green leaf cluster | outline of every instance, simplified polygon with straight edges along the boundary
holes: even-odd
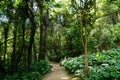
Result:
[[[113,49],[105,51],[94,53],[96,54],[90,54],[89,57],[89,76],[84,80],[119,80],[120,78],[120,48],[116,48],[118,49]],[[62,61],[61,64],[62,65],[70,72],[73,73],[73,74],[81,79],[84,79],[84,65],[83,56],[78,56],[80,57],[70,58]]]
[[[1,78],[0,79],[5,80],[41,80],[43,75],[44,75],[51,70],[51,66],[48,61],[43,60],[45,61],[41,60],[41,61],[35,62],[30,66],[30,70],[26,69],[23,65],[23,67],[19,67],[21,68],[16,72],[11,75],[9,74],[3,75],[5,74],[0,74],[0,77],[3,77]]]
[[[37,71],[42,75],[44,75],[51,70],[51,66],[48,61],[45,61],[41,60],[37,62],[36,62],[31,65],[31,70],[36,72]]]

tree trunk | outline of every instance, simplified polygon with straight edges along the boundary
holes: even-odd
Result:
[[[87,17],[86,13],[83,8],[84,8],[83,4],[85,3],[83,2],[82,1],[82,0],[81,1],[81,6],[80,4],[81,7],[81,11],[80,15],[81,13],[80,20],[80,26],[81,40],[83,48],[84,62],[85,66],[84,64],[84,71],[85,79],[89,74],[88,61],[88,55],[87,48],[87,44],[88,40],[87,42],[88,38],[88,34],[87,36],[88,32],[87,30],[86,26],[87,28],[86,17]]]
[[[4,52],[5,50],[4,55],[4,63],[6,59],[7,47],[7,41],[8,35],[9,27],[5,27],[4,30],[4,36],[5,42],[4,40],[5,44],[5,49]]]
[[[83,45],[84,51],[84,59],[85,67],[85,71],[84,69],[85,73],[84,72],[85,76],[86,78],[89,74],[88,62],[88,58],[87,45],[87,38],[85,36],[84,47]]]
[[[23,62],[21,60],[21,58],[23,55],[25,51],[24,47],[25,49],[25,37],[24,39],[25,33],[25,20],[23,20],[22,23],[22,28],[20,34],[21,32],[20,36],[22,33],[22,38],[20,38],[20,43],[21,43],[19,47],[17,59],[17,63]],[[17,64],[17,66],[18,66],[18,65]]]
[[[29,68],[32,62],[32,47],[34,42],[34,38],[36,30],[36,24],[34,19],[34,17],[35,19],[34,14],[29,7],[29,3],[28,2],[30,1],[26,0],[26,7],[28,10],[28,16],[30,20],[31,24],[30,32],[30,36],[28,49],[28,53],[27,57],[28,67]]]
[[[16,71],[17,67],[16,69],[17,62],[16,64],[16,43],[17,31],[17,21],[14,21],[14,27],[13,36],[14,34],[13,43],[13,49],[12,58],[12,62],[11,69],[12,71],[11,70],[12,73]],[[16,18],[13,20],[18,20]]]
[[[34,61],[37,61],[36,49],[35,43],[34,42],[33,47],[34,57]]]
[[[36,29],[36,27],[34,21],[32,20],[33,21],[32,24],[31,29],[29,42],[28,51],[28,67],[31,65],[32,61],[32,48],[34,41],[34,37]],[[33,24],[34,24],[34,25],[33,26]]]
[[[48,18],[49,12],[48,14],[48,9],[47,7],[46,14],[48,16],[44,16],[43,9],[43,0],[39,1],[40,0],[36,0],[38,3],[39,8],[40,12],[40,39],[39,46],[40,44],[39,50],[39,54],[38,59],[40,60],[44,60],[45,59],[46,47],[46,32],[48,24]]]
[[[40,28],[40,44],[39,51],[40,49],[39,54],[39,60],[42,59],[44,60],[45,58],[46,46],[46,28],[43,24],[43,20],[41,20],[40,25],[41,23]],[[42,19],[42,18],[41,17],[41,19]]]

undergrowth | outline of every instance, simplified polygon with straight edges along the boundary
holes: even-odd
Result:
[[[46,60],[42,61],[43,60],[39,61],[35,62],[30,66],[30,70],[27,70],[24,66],[20,67],[18,71],[12,74],[7,74],[3,75],[5,74],[0,74],[0,80],[41,80],[42,79],[42,75],[43,76],[48,72],[51,70],[51,66],[48,61],[44,61]]]
[[[83,56],[81,56],[73,58],[69,58],[62,61],[61,64],[62,65],[66,68],[66,70],[70,71],[69,72],[74,74],[74,76],[78,77],[82,80],[83,78],[83,80],[120,80],[120,48],[116,48],[118,49],[113,49],[101,52],[98,52],[94,54],[89,54],[89,76],[85,79],[84,78],[84,63]]]

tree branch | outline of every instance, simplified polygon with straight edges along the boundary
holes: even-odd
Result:
[[[96,17],[95,21],[96,20],[100,18],[108,16],[112,14],[117,13],[118,13],[119,15],[120,11],[120,10],[116,11],[106,14]]]

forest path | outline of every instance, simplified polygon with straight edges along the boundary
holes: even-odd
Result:
[[[72,79],[72,75],[68,74],[68,72],[62,67],[57,63],[53,62],[51,62],[52,68],[51,72],[47,73],[43,78],[42,80],[71,80]]]

